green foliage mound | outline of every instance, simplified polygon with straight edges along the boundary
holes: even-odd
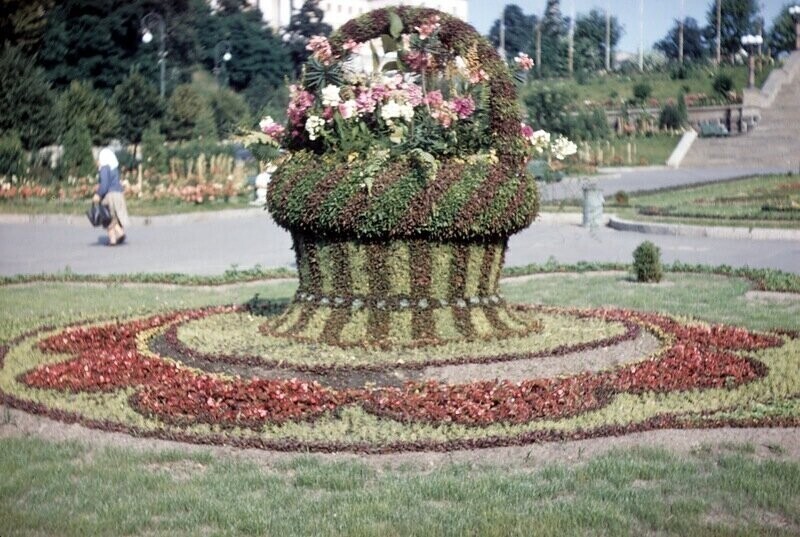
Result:
[[[660,282],[663,276],[663,270],[660,257],[660,250],[656,245],[649,241],[645,241],[636,248],[633,253],[634,262],[633,268],[637,281],[644,283],[655,283]]]

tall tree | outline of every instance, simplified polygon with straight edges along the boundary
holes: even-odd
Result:
[[[754,19],[758,12],[758,0],[722,0],[721,9],[721,53],[731,58],[741,49],[740,39],[744,35],[752,32]],[[716,0],[712,0],[708,10],[707,17],[708,24],[705,31],[706,42],[713,48],[716,44],[717,22],[717,15]]]
[[[167,2],[156,2],[152,0],[61,0],[48,12],[45,33],[37,59],[56,87],[67,87],[72,80],[91,80],[95,88],[109,92],[124,78],[133,66],[138,66],[148,75],[157,73],[157,36],[152,44],[142,44],[141,19],[147,12],[157,11],[166,21],[168,61],[172,67],[184,66],[192,61],[191,54],[194,49],[194,34],[184,25],[177,29],[172,24],[178,19],[178,14],[188,10],[188,0],[178,0]]]
[[[699,26],[697,20],[690,17],[684,19],[683,37],[684,57],[684,61],[694,61],[699,60],[705,57],[708,51],[703,35],[703,30]],[[657,42],[654,46],[655,49],[662,52],[665,56],[671,60],[679,60],[679,44],[680,22],[676,20],[673,26],[664,38]]]
[[[155,87],[146,80],[142,74],[134,70],[114,89],[113,100],[120,117],[120,135],[127,141],[137,144],[141,141],[143,131],[154,121],[161,117],[163,110],[163,104]]]
[[[548,0],[542,20],[542,26],[541,67],[543,76],[559,76],[567,73],[567,51],[568,47],[566,39],[569,22],[562,16],[559,0]]]
[[[45,28],[47,11],[52,7],[54,0],[0,0],[0,9],[3,13],[3,17],[0,17],[0,38],[6,45],[16,46],[28,51],[35,50],[38,46]]]
[[[213,113],[208,104],[190,84],[182,84],[175,88],[167,103],[164,124],[167,136],[173,140],[188,140],[194,137],[196,127],[200,119],[206,120],[210,119],[211,125],[214,125]]]
[[[305,0],[299,11],[291,15],[289,24],[286,28],[284,36],[291,60],[295,69],[295,74],[299,74],[302,67],[311,53],[305,49],[310,37],[317,35],[330,36],[333,27],[323,21],[324,12],[319,6],[319,0]]]
[[[779,14],[774,20],[768,35],[767,41],[771,51],[776,55],[781,52],[790,52],[794,50],[796,42],[795,24],[788,10],[789,6],[796,5],[796,1],[785,5]]]
[[[106,99],[103,95],[93,89],[89,82],[73,81],[68,88],[60,95],[56,104],[56,111],[61,133],[66,132],[74,121],[79,119],[84,122],[89,131],[93,144],[98,145],[106,144],[118,134],[119,122],[119,117],[116,110]]]
[[[536,26],[538,22],[536,15],[526,15],[518,5],[514,4],[505,5],[502,15],[502,19],[505,25],[505,35],[504,37],[507,59],[511,59],[520,52],[530,53],[535,45],[535,40]],[[494,21],[490,30],[489,38],[496,49],[500,44],[500,28],[501,18]]]
[[[606,31],[606,18],[605,13],[593,8],[588,14],[581,14],[577,16],[575,24],[575,33],[574,37],[575,47],[575,70],[598,71],[605,68]],[[610,38],[611,58],[613,66],[614,51],[623,34],[624,30],[617,17],[613,16],[610,19]]]
[[[33,150],[54,142],[57,135],[56,130],[53,126],[53,111],[55,96],[45,75],[44,71],[32,64],[29,57],[18,48],[5,46],[0,55],[0,125],[0,136],[14,130],[18,133],[26,149]]]

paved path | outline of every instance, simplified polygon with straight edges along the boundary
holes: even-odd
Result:
[[[142,223],[131,227],[127,243],[116,248],[103,247],[103,233],[89,227],[84,218],[51,218],[35,223],[7,223],[0,223],[0,275],[62,271],[68,268],[77,273],[180,272],[198,274],[218,274],[234,265],[244,269],[259,264],[265,267],[292,266],[294,259],[288,234],[276,226],[262,210],[251,210],[234,213],[213,213],[175,217],[152,218],[149,226]],[[607,228],[585,229],[576,225],[552,222],[537,222],[530,228],[512,238],[507,259],[508,266],[545,262],[552,257],[561,262],[592,261],[630,262],[633,249],[644,240],[651,240],[661,247],[664,260],[668,262],[679,260],[684,262],[774,268],[800,273],[800,241],[766,241],[664,236],[615,231]]]

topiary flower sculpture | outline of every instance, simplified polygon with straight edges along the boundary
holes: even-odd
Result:
[[[288,148],[269,184],[267,205],[276,222],[291,232],[299,271],[300,287],[287,312],[267,326],[272,335],[342,346],[353,345],[382,347],[431,345],[453,340],[487,339],[527,334],[540,326],[517,318],[498,294],[498,281],[509,236],[527,227],[538,213],[537,187],[524,168],[530,156],[549,143],[549,136],[521,124],[512,74],[488,42],[466,23],[436,10],[400,7],[373,11],[344,25],[330,40],[315,36],[307,46],[311,53],[299,85],[292,87],[285,128],[266,117],[260,124],[265,137]],[[531,68],[527,56],[516,61],[521,68]]]

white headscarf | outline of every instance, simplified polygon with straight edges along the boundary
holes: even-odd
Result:
[[[109,147],[105,147],[100,151],[98,159],[99,161],[99,167],[108,166],[113,170],[118,168],[119,164],[115,154],[113,150]]]

